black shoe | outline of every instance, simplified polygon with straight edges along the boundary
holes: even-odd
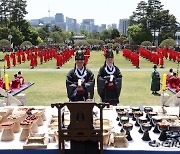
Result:
[[[152,92],[152,94],[155,94],[155,92]]]
[[[156,92],[154,94],[158,96],[162,95]]]

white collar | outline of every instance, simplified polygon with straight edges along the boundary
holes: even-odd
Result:
[[[75,69],[75,73],[76,75],[79,79],[83,79],[87,74],[87,72],[84,66],[83,67],[81,70],[77,68]]]
[[[107,64],[106,63],[105,69],[106,73],[110,75],[114,74],[115,70],[116,70],[114,66],[115,65],[110,66]]]

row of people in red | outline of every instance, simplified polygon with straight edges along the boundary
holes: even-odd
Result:
[[[22,63],[20,62],[25,62],[26,60],[30,61],[30,65],[32,69],[33,68],[38,65],[38,58],[39,56],[40,63],[41,65],[44,61],[46,64],[46,62],[55,58],[58,62],[56,63],[57,67],[61,67],[62,65],[63,64],[69,60],[73,55],[74,57],[74,50],[73,48],[69,49],[68,48],[62,49],[57,48],[53,47],[55,48],[42,49],[42,50],[39,48],[30,48],[25,50],[21,50],[21,49],[15,52],[13,52],[9,55],[10,54],[6,54],[4,57],[5,62],[6,61],[7,68],[9,69],[11,66],[11,58],[12,60],[12,65],[15,66],[16,66],[17,62],[20,64]],[[57,55],[59,54],[57,53],[61,53],[62,56],[59,61],[58,57],[59,58]],[[60,61],[62,62],[59,62]]]
[[[162,69],[164,66],[164,57],[162,53],[153,52],[144,48],[139,48],[138,51],[139,55],[144,58],[145,58],[153,63],[157,65],[160,65]]]

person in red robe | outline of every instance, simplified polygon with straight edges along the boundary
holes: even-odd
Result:
[[[35,57],[34,53],[31,53],[30,58],[30,63],[31,69],[35,69],[34,68],[36,64],[35,63]]]
[[[40,64],[43,64],[43,55],[42,51],[38,51],[38,55],[40,59]]]
[[[19,71],[18,74],[17,78],[19,78],[20,84],[21,85],[25,84],[24,83],[24,78],[21,73],[21,71]]]
[[[13,66],[16,66],[16,57],[14,52],[12,52],[10,56],[12,58],[13,62],[12,61]]]
[[[18,77],[17,78],[17,74],[15,74],[14,77],[13,81],[12,79],[11,88],[13,89],[17,89],[18,88],[19,90],[20,86],[20,81]]]
[[[56,63],[57,69],[61,69],[60,68],[62,65],[62,56],[60,52],[58,52],[56,56]]]
[[[21,55],[19,50],[17,53],[16,51],[16,56],[18,57],[17,60],[18,63],[21,64]]]
[[[4,56],[4,60],[6,60],[7,68],[8,69],[9,69],[11,65],[10,64],[10,58],[9,54],[7,54]]]
[[[24,63],[26,60],[25,54],[25,50],[23,51],[21,51],[20,54],[22,57],[22,62]]]

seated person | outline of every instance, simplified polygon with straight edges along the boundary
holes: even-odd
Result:
[[[175,73],[174,72],[172,77],[170,77],[168,84],[169,82],[169,87],[175,89],[173,88],[177,88],[175,87],[180,84],[178,84],[179,79],[177,78],[177,74]]]
[[[14,77],[13,81],[12,79],[11,88],[13,89],[20,88],[20,81],[18,77],[17,78],[17,74],[15,74]]]
[[[169,71],[169,72],[166,77],[166,81],[168,85],[170,79],[173,75],[173,71],[172,67]]]
[[[20,81],[20,85],[23,85],[24,83],[24,78],[21,73],[21,70],[20,72],[19,70],[18,74],[17,78],[18,77]]]

